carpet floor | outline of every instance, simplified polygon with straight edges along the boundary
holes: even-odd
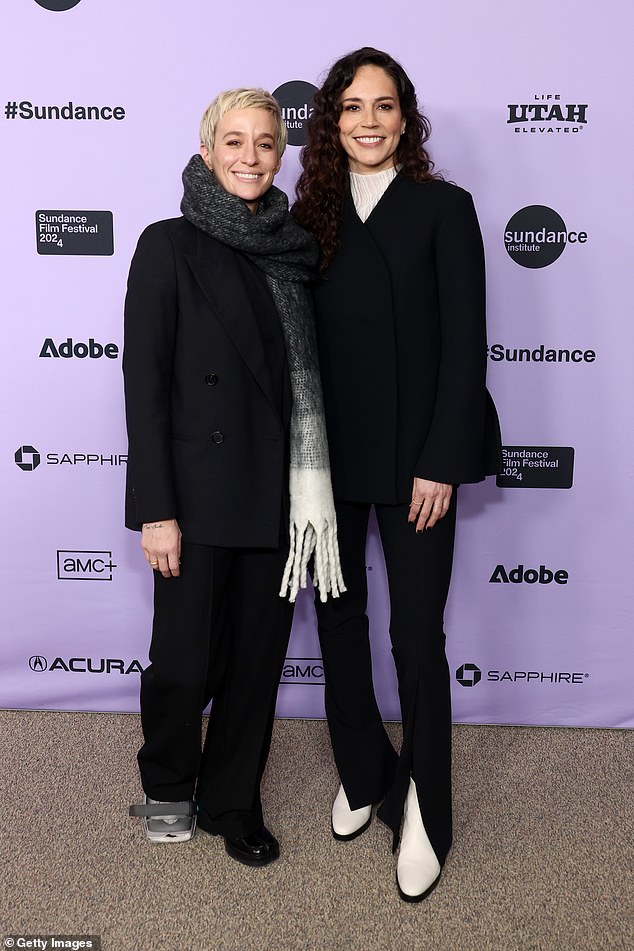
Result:
[[[330,833],[329,810],[338,782],[323,721],[277,720],[263,790],[266,822],[281,842],[281,858],[265,869],[249,869],[228,858],[222,840],[199,831],[189,844],[156,846],[145,841],[140,820],[127,818],[127,804],[141,800],[135,757],[141,739],[139,717],[134,715],[1,711],[3,833],[0,837],[0,948],[6,935],[100,935],[104,951],[443,951],[630,951],[634,950],[633,849],[634,734],[621,730],[454,726],[454,844],[438,887],[425,902],[410,906],[397,897],[389,830],[375,820],[365,834],[350,843],[335,842]],[[399,724],[388,725],[395,742],[399,742]]]

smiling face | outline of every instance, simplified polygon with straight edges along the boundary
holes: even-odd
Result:
[[[244,200],[251,211],[256,212],[259,198],[269,189],[280,166],[276,143],[277,129],[273,115],[268,109],[261,108],[229,109],[216,125],[213,148],[211,152],[203,143],[201,153],[206,164],[214,174],[219,184],[228,192]]]
[[[371,174],[394,166],[396,152],[405,124],[401,111],[396,87],[392,79],[382,68],[372,65],[363,65],[357,70],[352,82],[343,92],[341,97],[342,111],[339,118],[340,141],[349,158],[350,171],[362,174]]]

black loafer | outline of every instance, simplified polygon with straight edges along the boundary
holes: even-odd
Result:
[[[226,851],[229,856],[243,864],[254,867],[264,866],[279,858],[279,843],[264,825],[259,830],[247,836],[241,837],[224,837]]]

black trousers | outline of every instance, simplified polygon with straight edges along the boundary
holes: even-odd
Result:
[[[144,743],[138,755],[143,790],[155,800],[176,801],[197,798],[200,826],[211,833],[235,836],[249,835],[263,824],[260,784],[270,746],[277,692],[291,627],[293,606],[278,596],[288,546],[272,550],[222,548],[182,543],[180,577],[166,579],[154,571],[154,617],[149,666],[141,676],[141,708]],[[201,752],[201,714],[212,697],[213,701],[205,743]]]
[[[387,569],[391,612],[390,634],[398,681],[404,740],[399,756],[388,739],[374,693],[367,616],[367,587],[365,548],[371,504],[338,502],[336,506],[340,554],[347,591],[339,598],[316,604],[325,679],[325,705],[336,764],[352,810],[382,800],[378,815],[393,830],[396,849],[410,774],[415,780],[423,822],[439,861],[443,864],[452,840],[451,794],[451,712],[449,671],[445,651],[443,616],[451,575],[455,530],[456,494],[454,490],[448,514],[432,529],[418,534],[407,521],[408,505],[374,505]]]

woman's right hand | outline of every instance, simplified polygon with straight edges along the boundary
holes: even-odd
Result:
[[[146,559],[153,570],[160,571],[164,578],[177,577],[180,573],[181,534],[176,518],[142,524],[141,545]]]

